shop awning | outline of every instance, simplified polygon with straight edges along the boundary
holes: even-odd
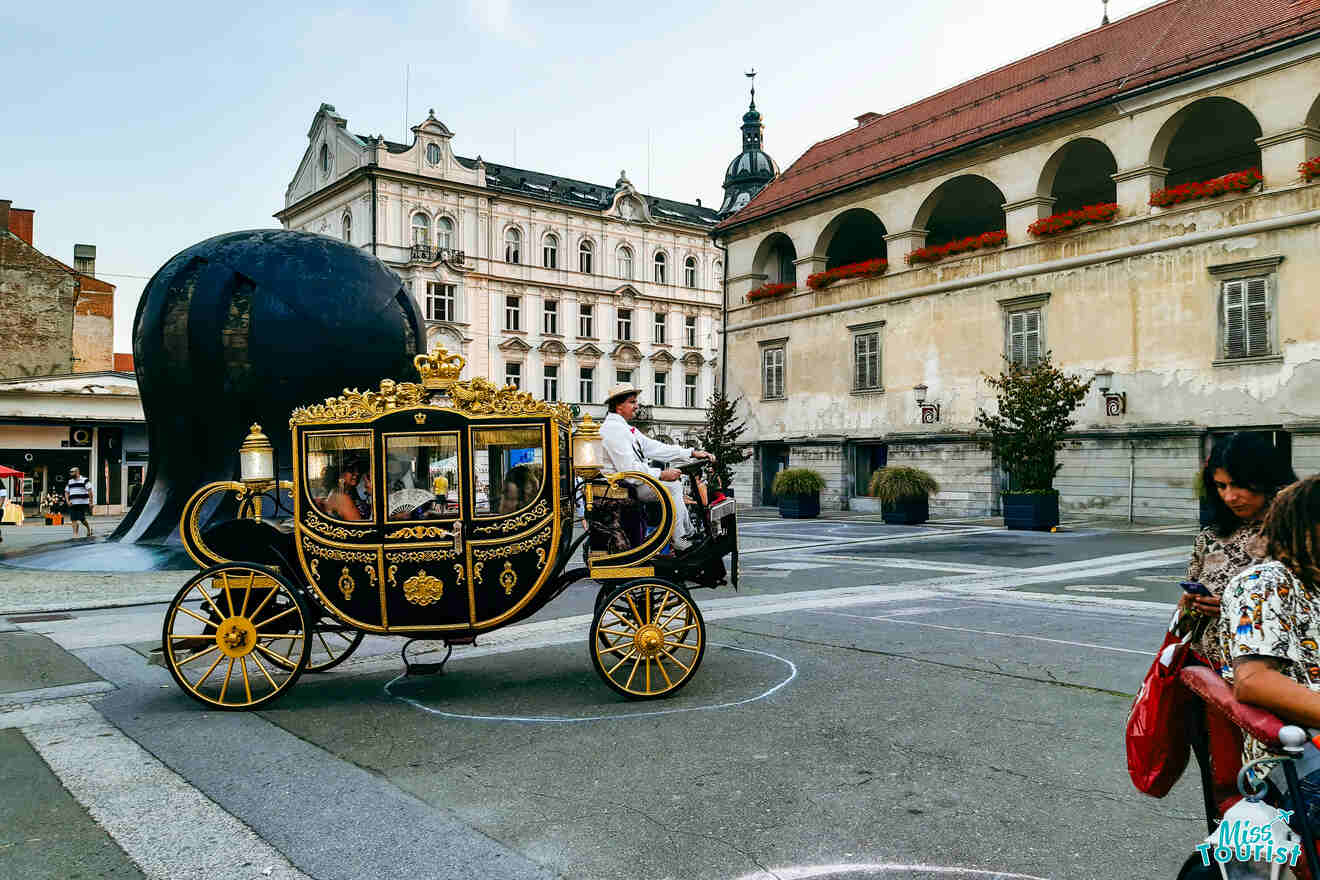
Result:
[[[0,477],[24,477],[24,472],[20,471],[1,465],[0,466]]]

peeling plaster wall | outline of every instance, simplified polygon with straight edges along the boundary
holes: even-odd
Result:
[[[73,352],[73,372],[109,371],[113,369],[113,294],[83,291],[78,295],[72,328]]]
[[[0,230],[0,300],[4,305],[0,315],[0,379],[63,374],[72,372],[74,307],[77,295],[75,276],[21,240]]]

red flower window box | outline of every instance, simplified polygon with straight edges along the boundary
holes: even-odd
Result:
[[[1071,229],[1089,224],[1111,222],[1117,214],[1119,206],[1115,203],[1102,203],[1083,207],[1079,209],[1060,213],[1038,220],[1029,225],[1028,232],[1034,237],[1046,237],[1056,235]]]
[[[1301,163],[1298,167],[1299,172],[1304,180],[1310,181],[1317,177],[1320,177],[1320,156]]]
[[[815,290],[823,289],[836,281],[851,278],[874,277],[886,273],[888,266],[887,259],[879,258],[845,265],[821,272],[811,274],[808,278],[806,283],[808,288]]]
[[[998,230],[954,241],[938,246],[930,246],[917,249],[909,253],[906,258],[909,264],[931,263],[949,256],[975,250],[1000,246],[1006,242],[1006,231]]]
[[[1263,180],[1260,169],[1254,167],[1244,171],[1231,173],[1205,181],[1188,183],[1175,187],[1161,189],[1150,195],[1149,204],[1153,206],[1166,207],[1189,201],[1212,197],[1234,192],[1246,192],[1260,184]]]
[[[778,296],[793,290],[795,285],[788,283],[772,283],[765,284],[750,291],[746,296],[746,301],[751,302]]]

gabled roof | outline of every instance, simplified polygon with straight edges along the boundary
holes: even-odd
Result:
[[[890,113],[881,115],[841,134],[815,144],[741,210],[720,223],[721,230],[869,181],[977,142],[1116,98],[1120,95],[1199,70],[1230,62],[1255,50],[1297,38],[1320,36],[1320,4],[1313,0],[1171,0],[1093,30]]]

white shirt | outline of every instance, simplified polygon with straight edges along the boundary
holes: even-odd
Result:
[[[652,439],[631,426],[618,413],[612,412],[607,414],[600,430],[608,473],[627,471],[638,471],[646,473],[658,479],[662,469],[653,467],[648,463],[652,459],[664,461],[693,456],[693,449],[664,443]]]

